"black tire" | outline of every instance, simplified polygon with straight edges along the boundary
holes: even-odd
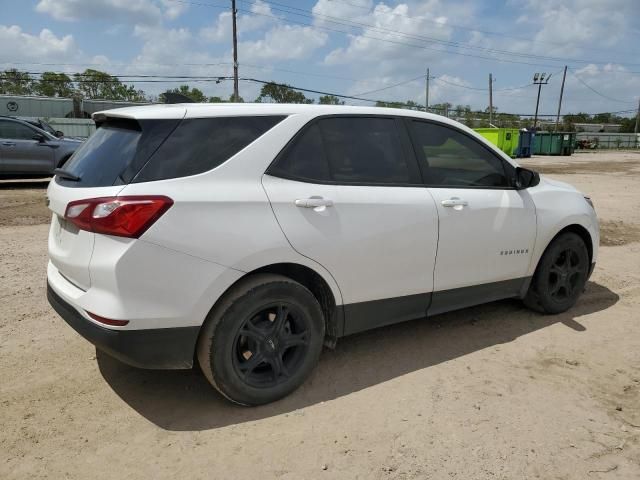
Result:
[[[574,233],[566,232],[555,238],[547,248],[540,260],[524,301],[528,307],[543,313],[554,314],[563,312],[574,306],[578,298],[583,291],[587,280],[590,267],[588,250],[582,238]]]
[[[221,299],[207,317],[200,334],[197,347],[198,362],[207,379],[220,393],[233,402],[247,406],[260,405],[280,399],[297,389],[306,379],[317,363],[322,349],[325,326],[322,310],[316,299],[308,289],[287,277],[271,274],[257,274],[246,278],[233,287]]]

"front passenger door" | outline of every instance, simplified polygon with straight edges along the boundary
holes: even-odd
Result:
[[[434,275],[434,296],[428,313],[432,314],[517,295],[523,284],[530,262],[536,235],[536,216],[534,204],[527,190],[516,190],[512,185],[514,167],[468,133],[449,125],[429,121],[409,120],[408,123],[425,182],[437,206],[439,218],[439,239]]]
[[[52,147],[46,141],[42,142],[35,140],[34,136],[42,133],[17,121],[5,120],[0,120],[0,155],[3,165],[3,174],[49,174],[53,171],[54,155]]]
[[[435,204],[423,184],[402,122],[392,117],[376,116],[332,116],[314,121],[302,129],[263,176],[263,184],[279,224],[293,248],[299,253],[319,263],[332,274],[340,288],[344,300],[345,324],[344,335],[391,323],[425,316],[433,286],[433,271],[437,239],[437,216]]]

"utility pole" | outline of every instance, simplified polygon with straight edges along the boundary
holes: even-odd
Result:
[[[639,131],[640,117],[640,98],[639,98],[637,115],[636,116],[636,120],[635,124],[634,133],[637,135]],[[637,143],[637,138],[636,141]]]
[[[539,103],[542,85],[547,85],[551,77],[551,73],[545,80],[546,73],[534,73],[533,84],[538,85],[538,91],[536,105],[534,120],[534,124],[533,128],[536,129],[537,123]]]
[[[428,112],[429,108],[429,84],[430,72],[429,68],[427,68],[426,81],[426,93],[425,108],[425,112]]]
[[[565,65],[564,69],[563,76],[560,93],[558,108],[555,126],[555,132],[559,131],[558,130],[559,118],[560,117],[563,94],[565,83],[567,68]]]
[[[237,13],[236,4],[236,0],[231,0],[232,6],[232,14],[233,36],[233,58],[234,80],[234,102],[238,102],[239,98],[238,73],[238,66],[237,43],[237,30],[236,19]]]
[[[492,127],[493,119],[493,109],[492,90],[492,86],[493,82],[492,75],[490,72],[489,77],[489,126]]]

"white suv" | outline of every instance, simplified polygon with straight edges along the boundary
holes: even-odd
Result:
[[[55,310],[76,330],[102,350],[133,366],[168,369],[190,368],[196,360],[209,380],[228,399],[249,406],[273,401],[291,392],[304,381],[318,360],[323,344],[333,346],[339,337],[385,325],[510,297],[523,298],[527,304],[545,313],[561,313],[574,305],[595,265],[599,241],[598,221],[590,200],[569,185],[544,178],[518,165],[467,127],[445,118],[409,110],[337,106],[224,104],[188,104],[123,108],[95,114],[98,131],[83,145],[49,184],[48,197],[53,215],[49,239],[48,298]]]

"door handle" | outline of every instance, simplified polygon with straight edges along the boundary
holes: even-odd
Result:
[[[468,202],[465,200],[461,199],[457,197],[452,197],[452,198],[445,200],[441,201],[442,206],[447,207],[458,207],[462,208],[463,207],[468,206]]]
[[[2,142],[2,145],[7,146],[14,146],[17,144],[14,142]]]
[[[314,196],[304,199],[296,199],[294,203],[297,207],[304,208],[310,208],[329,207],[333,206],[333,201],[329,199],[325,199],[319,196]]]

